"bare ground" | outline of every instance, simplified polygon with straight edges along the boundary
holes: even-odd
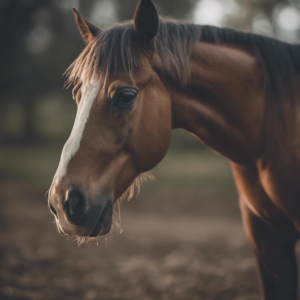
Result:
[[[190,300],[259,300],[259,291],[254,257],[243,232],[240,218],[236,214],[237,208],[229,209],[226,200],[216,202],[215,207],[206,208],[196,213],[180,209],[172,210],[168,213],[139,208],[139,201],[151,201],[146,199],[123,204],[122,219],[123,234],[119,235],[115,232],[105,239],[100,239],[98,245],[94,243],[89,246],[78,247],[75,243],[56,233],[41,189],[33,188],[27,181],[3,181],[0,186],[0,224],[1,228],[0,235],[1,266],[0,271],[0,299],[30,299],[69,300],[116,299],[163,300],[167,299]]]

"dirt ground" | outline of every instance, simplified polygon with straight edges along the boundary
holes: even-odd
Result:
[[[28,170],[34,174],[23,174],[26,179],[19,178],[3,179],[0,185],[0,299],[61,300],[151,300],[259,300],[259,290],[254,257],[246,239],[240,219],[237,198],[232,179],[228,162],[215,156],[203,154],[200,161],[192,155],[185,155],[183,160],[179,156],[169,155],[154,173],[157,182],[145,184],[139,197],[121,205],[123,234],[113,233],[88,246],[78,247],[74,241],[58,234],[53,225],[53,220],[49,213],[44,195],[46,189],[44,183],[36,184],[42,178],[49,182],[57,165],[46,159],[49,155],[42,150],[25,160],[14,154],[10,159],[8,154],[0,163],[0,167],[22,165],[23,170]],[[38,169],[29,167],[33,160]]]
[[[41,191],[31,189],[25,182],[6,182],[1,188],[1,233],[0,237],[1,259],[1,282],[0,299],[7,299],[117,299],[154,299],[253,300],[258,300],[258,288],[254,259],[243,232],[240,219],[219,219],[183,215],[143,214],[125,209],[122,213],[122,227],[125,231],[119,235],[115,232],[106,239],[101,239],[98,244],[94,243],[89,246],[78,247],[75,243],[56,233],[44,200],[36,201],[41,195]]]

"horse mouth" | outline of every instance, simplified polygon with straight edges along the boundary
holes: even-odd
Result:
[[[110,232],[112,223],[112,205],[109,203],[108,202],[100,215],[100,216],[95,226],[95,227],[90,235],[90,237],[95,237],[100,235],[101,236],[106,234]]]

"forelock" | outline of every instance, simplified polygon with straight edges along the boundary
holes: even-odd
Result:
[[[105,84],[110,75],[115,74],[120,70],[130,74],[138,67],[137,62],[137,58],[140,54],[145,57],[146,52],[145,49],[137,40],[134,29],[133,22],[129,21],[121,24],[116,24],[101,31],[95,39],[90,43],[86,47],[76,60],[72,64],[66,72],[67,77],[67,85],[76,84],[79,82],[83,83],[87,83],[100,80]],[[159,31],[154,44],[157,51],[162,60],[163,65],[166,72],[173,77],[180,79],[183,83],[187,82],[190,75],[190,70],[188,60],[193,45],[200,40],[200,28],[184,22],[176,22],[166,19],[160,19]]]

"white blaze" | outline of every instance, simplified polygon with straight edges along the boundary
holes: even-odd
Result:
[[[99,92],[100,88],[100,84],[96,83],[93,83],[86,86],[83,86],[82,91],[82,95],[71,134],[64,147],[62,153],[59,165],[56,173],[55,180],[55,185],[59,183],[66,174],[67,172],[68,165],[71,159],[77,152],[79,148],[82,137],[87,121],[89,117],[92,106]]]

